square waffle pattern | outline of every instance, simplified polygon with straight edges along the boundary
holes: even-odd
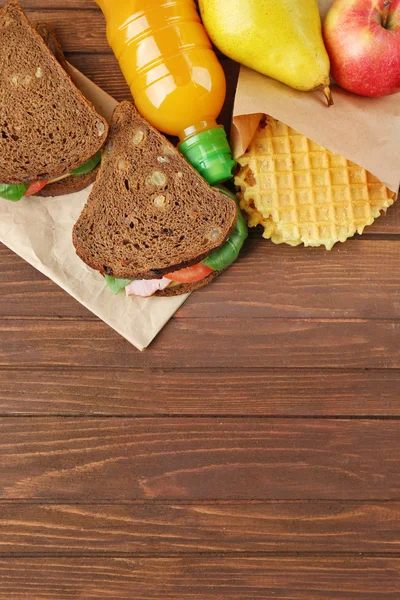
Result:
[[[374,220],[394,202],[396,196],[370,173],[348,160],[320,146],[279,121],[269,117],[261,122],[247,152],[238,159],[239,169],[234,182],[238,186],[241,208],[247,213],[249,226],[254,227],[260,224],[264,227],[264,236],[276,243],[287,243],[294,246],[303,243],[307,246],[324,246],[330,250],[337,241],[343,242],[357,232],[361,234],[366,226],[372,224]]]

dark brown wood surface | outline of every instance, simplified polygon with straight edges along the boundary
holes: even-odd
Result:
[[[253,231],[240,261],[208,288],[191,296],[146,352],[140,353],[55,285],[3,246],[0,254],[0,600],[161,600],[267,600],[399,600],[400,590],[400,206],[393,207],[364,234],[328,251],[274,245]],[[104,19],[92,0],[26,0],[22,2],[32,20],[51,21],[55,26],[70,61],[120,101],[130,94],[106,41]],[[239,66],[220,56],[228,78],[228,97],[221,119],[228,128]]]

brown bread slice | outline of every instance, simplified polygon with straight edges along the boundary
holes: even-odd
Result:
[[[29,23],[17,1],[11,0],[0,10],[0,183],[26,183],[57,178],[78,167],[91,158],[103,145],[107,137],[108,125],[78,90],[68,75],[49,50],[40,36]]]
[[[106,147],[98,177],[84,209],[73,230],[73,241],[77,253],[84,262],[101,272],[118,278],[131,279],[161,278],[164,274],[197,263],[225,242],[234,228],[237,215],[236,203],[225,195],[211,188],[166,138],[147,123],[130,102],[122,102],[115,110],[111,123],[109,140]]]
[[[57,37],[54,27],[50,24],[44,22],[36,24],[35,29],[41,37],[50,51],[54,55],[58,62],[67,73],[68,70],[68,66],[60,43]]]
[[[48,184],[34,195],[42,197],[51,197],[64,195],[78,192],[86,188],[95,181],[99,168],[98,166],[89,173],[81,175],[71,175],[61,180]],[[34,27],[46,44],[49,49],[56,58],[66,72],[68,67],[62,48],[52,25],[45,23],[39,23]]]
[[[197,282],[168,287],[163,290],[159,290],[154,294],[155,296],[168,297],[190,293],[196,291],[205,287],[210,283],[218,276],[224,271],[214,271],[207,276],[203,279]]]
[[[94,182],[99,171],[99,166],[98,166],[87,174],[79,175],[71,175],[58,181],[48,184],[38,192],[34,196],[47,197],[52,197],[61,196],[78,192],[85,189]]]

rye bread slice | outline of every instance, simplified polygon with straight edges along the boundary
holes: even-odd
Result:
[[[90,196],[73,230],[73,242],[79,257],[87,264],[101,273],[124,279],[149,279],[160,278],[166,273],[197,263],[225,242],[234,228],[237,216],[237,205],[232,199],[210,187],[167,139],[147,122],[130,102],[123,102],[117,106],[113,115],[108,143],[104,152],[101,168]]]
[[[181,284],[173,287],[168,287],[163,290],[158,291],[153,295],[163,297],[170,297],[194,292],[205,287],[210,283],[224,271],[215,271],[203,279],[197,282],[185,284]]]
[[[78,192],[84,189],[94,182],[98,173],[99,167],[97,167],[89,173],[81,175],[71,175],[61,180],[48,184],[34,195],[42,197],[55,197]],[[63,68],[64,70],[68,70],[67,62],[53,26],[46,23],[39,23],[34,27],[46,44],[49,49]]]
[[[10,0],[0,11],[0,183],[26,183],[57,178],[80,166],[92,157],[103,145],[107,136],[108,127],[106,122],[80,92],[49,50],[41,37],[30,24],[16,0]]]
[[[51,24],[45,23],[39,23],[35,25],[35,29],[41,37],[45,43],[48,48],[57,60],[64,70],[64,71],[68,72],[68,66],[60,43],[58,39],[54,28]]]
[[[78,192],[85,189],[94,182],[99,171],[99,164],[95,169],[88,173],[83,175],[71,175],[61,180],[48,184],[38,192],[34,196],[47,197],[52,197],[61,196]]]

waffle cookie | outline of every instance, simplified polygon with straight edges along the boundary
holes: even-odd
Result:
[[[322,147],[275,119],[267,117],[262,120],[246,153],[238,159],[239,169],[234,181],[238,187],[241,208],[247,213],[249,226],[254,227],[260,224],[264,227],[264,237],[276,243],[285,243],[295,246],[302,243],[306,246],[325,246],[329,251],[337,241],[343,242],[357,232],[361,234],[366,226],[370,224],[395,201],[396,194],[389,190],[374,176],[352,162]]]

